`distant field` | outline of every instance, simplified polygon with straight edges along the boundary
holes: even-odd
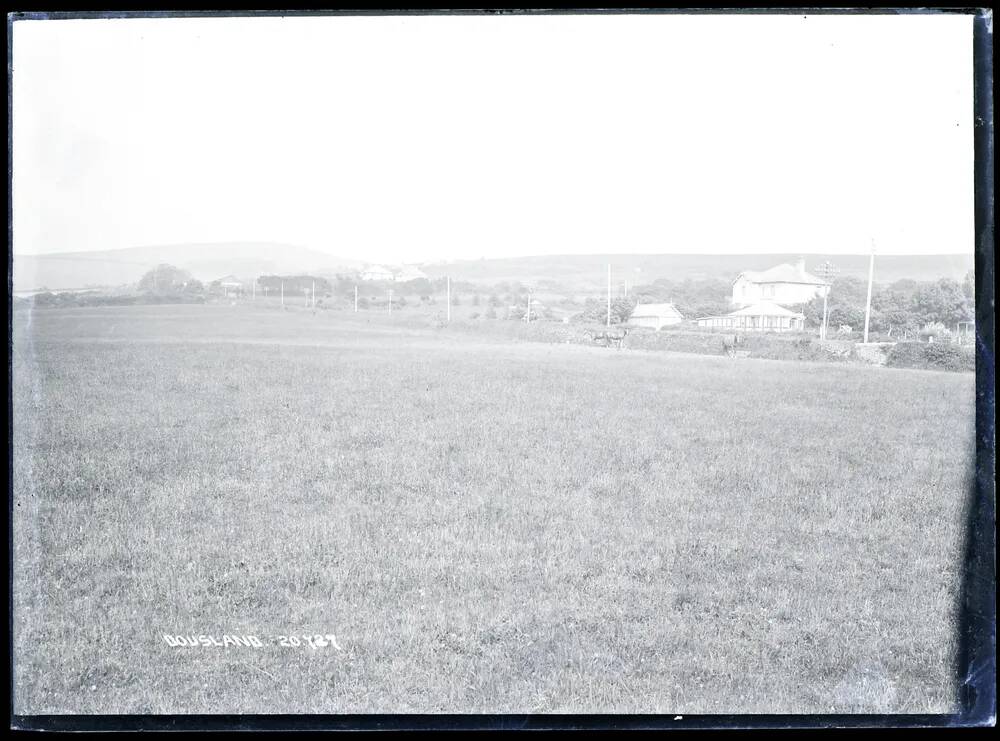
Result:
[[[630,351],[481,339],[457,332],[394,326],[387,318],[215,305],[48,310],[14,314],[14,705],[17,713],[482,712],[944,712],[954,709],[953,638],[964,500],[973,470],[974,377],[964,374]],[[163,634],[335,634],[340,647],[169,647]]]

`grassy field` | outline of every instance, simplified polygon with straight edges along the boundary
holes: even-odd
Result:
[[[483,712],[945,712],[954,709],[953,637],[964,501],[973,469],[973,375],[524,343],[392,325],[388,319],[223,305],[50,310],[15,313],[13,362],[15,713]],[[169,647],[162,635],[259,635],[263,647]],[[272,636],[334,633],[340,649],[280,646]]]

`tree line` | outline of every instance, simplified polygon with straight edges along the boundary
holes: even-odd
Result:
[[[973,321],[975,312],[973,275],[970,271],[962,282],[947,278],[931,282],[919,282],[904,278],[892,283],[873,286],[871,306],[870,327],[873,331],[897,334],[915,333],[927,324],[938,324],[953,330],[958,322]],[[833,328],[843,324],[855,327],[863,326],[867,293],[867,281],[858,278],[844,277],[833,281],[828,299],[829,323]],[[799,309],[805,314],[808,325],[817,326],[822,322],[823,298],[815,298]]]
[[[926,282],[903,279],[887,284],[875,284],[872,295],[870,327],[874,332],[914,333],[931,322],[953,329],[958,322],[972,321],[974,314],[974,278],[971,270],[962,282],[947,278]],[[659,280],[647,284],[634,286],[626,296],[613,297],[611,309],[612,323],[625,323],[638,303],[671,303],[687,320],[731,312],[731,282],[720,279]],[[517,281],[500,281],[490,286],[452,281],[452,302],[454,306],[468,300],[474,306],[483,306],[485,316],[506,316],[511,308],[525,306],[531,288]],[[352,298],[359,281],[352,275],[324,277],[303,274],[290,276],[264,275],[257,278],[257,290],[276,296],[283,288],[286,295],[311,294],[315,287],[317,298]],[[210,295],[222,291],[216,282],[205,285],[185,270],[163,263],[148,271],[138,283],[139,293],[178,297]],[[843,324],[859,328],[864,322],[867,282],[860,278],[845,276],[834,279],[828,298],[829,322],[833,328]],[[400,283],[363,282],[360,297],[362,307],[385,304],[388,287],[394,291],[394,304],[405,305],[407,295],[432,304],[446,289],[446,278],[418,278]],[[606,321],[608,300],[592,296],[584,300],[578,319],[584,321]],[[818,327],[822,321],[823,298],[817,297],[805,304],[787,307],[803,312],[808,326]],[[565,301],[573,303],[574,299],[569,295]]]

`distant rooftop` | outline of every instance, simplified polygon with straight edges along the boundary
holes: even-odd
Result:
[[[648,304],[638,304],[633,311],[631,315],[632,318],[652,317],[656,318],[663,317],[675,317],[684,318],[672,303],[650,303]]]
[[[698,319],[711,319],[715,318],[747,316],[788,317],[803,319],[804,315],[801,313],[792,311],[779,305],[765,301],[760,302],[741,308],[727,314],[698,317]]]
[[[727,316],[781,316],[802,318],[803,314],[795,312],[776,304],[770,302],[762,301],[749,306],[745,307],[732,312]]]

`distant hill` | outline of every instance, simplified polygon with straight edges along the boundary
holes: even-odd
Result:
[[[197,279],[207,282],[228,274],[250,277],[263,273],[328,273],[361,267],[362,262],[348,258],[342,258],[299,246],[276,243],[235,243],[185,244],[134,247],[115,250],[35,255],[14,255],[13,262],[14,291],[28,291],[46,288],[55,290],[118,286],[137,282],[145,272],[157,264],[168,263],[187,270]]]
[[[666,254],[662,255],[559,255],[443,262],[422,264],[420,268],[432,278],[448,275],[453,279],[477,283],[518,282],[534,286],[558,286],[573,290],[603,290],[607,279],[607,264],[612,264],[612,278],[615,283],[626,280],[631,284],[646,284],[661,278],[675,280],[717,278],[731,280],[744,270],[764,270],[784,262],[794,262],[801,256],[794,254],[712,255],[697,254]],[[973,255],[875,256],[875,282],[886,283],[905,278],[921,281],[934,280],[945,277],[961,280],[974,264]],[[811,270],[820,263],[829,260],[840,270],[839,275],[867,278],[868,257],[863,255],[806,255],[806,269]]]

